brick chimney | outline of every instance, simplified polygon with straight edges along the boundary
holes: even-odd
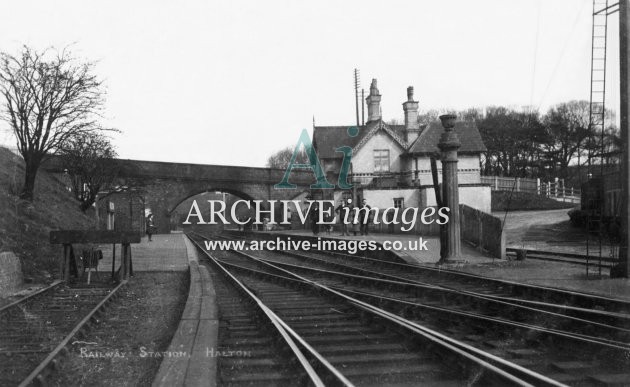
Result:
[[[411,143],[416,140],[420,133],[420,127],[418,121],[418,101],[413,101],[413,94],[414,90],[412,86],[407,87],[407,94],[408,100],[403,103],[405,126],[406,142]]]
[[[377,87],[377,80],[372,78],[372,82],[370,88],[370,94],[366,99],[368,110],[368,122],[377,120],[381,119],[381,113],[380,104],[381,96]]]

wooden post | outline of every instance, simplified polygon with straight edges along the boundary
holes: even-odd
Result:
[[[128,279],[128,244],[122,242],[121,246],[122,250],[121,255],[121,269],[120,280],[124,280]]]
[[[140,243],[141,239],[141,234],[136,232],[105,230],[63,230],[50,232],[50,244],[61,244],[64,248],[61,268],[61,276],[64,280],[68,280],[70,276],[70,265],[74,263],[77,267],[78,275],[82,275],[81,262],[76,259],[72,263],[72,243],[84,244],[88,243],[105,244],[113,244],[112,270],[115,270],[115,245],[119,243],[123,246],[121,257],[121,275],[124,280],[132,273],[130,243]]]
[[[132,273],[131,268],[131,251],[130,244],[128,243],[123,243],[123,256],[124,256],[123,260],[122,267],[124,267],[123,273],[121,277],[122,280],[126,280],[130,277]]]
[[[70,275],[71,248],[72,250],[71,244],[63,244],[64,254],[63,260],[62,275],[62,279],[67,281],[69,279]]]
[[[133,268],[132,251],[130,247],[129,250],[129,275],[133,277],[134,275]]]
[[[116,251],[116,247],[115,249],[116,243],[112,244],[112,258],[111,277],[113,281],[115,277],[115,269]]]

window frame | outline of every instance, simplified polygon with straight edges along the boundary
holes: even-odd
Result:
[[[388,173],[391,171],[391,167],[390,150],[388,149],[373,149],[373,159],[374,165],[373,169],[374,173]]]

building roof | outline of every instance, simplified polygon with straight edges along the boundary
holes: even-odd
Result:
[[[335,152],[335,149],[342,146],[349,146],[353,148],[365,135],[367,133],[366,126],[359,126],[359,134],[355,137],[350,137],[346,130],[354,125],[345,125],[343,126],[315,126],[313,133],[313,146],[317,149],[317,154],[320,159],[325,158],[334,158],[341,157],[342,153]]]
[[[381,120],[369,122],[359,127],[358,136],[350,137],[347,129],[356,125],[332,126],[315,126],[313,134],[313,144],[317,151],[318,157],[322,159],[341,158],[343,153],[334,151],[339,147],[348,146],[357,152],[375,132],[382,130],[387,133],[409,154],[432,154],[438,151],[437,144],[444,130],[440,122],[433,122],[425,127],[416,141],[412,144],[405,143],[405,125],[392,125],[386,124]],[[459,153],[480,153],[486,150],[478,130],[474,122],[456,122],[455,129],[463,146],[459,149]]]
[[[382,122],[382,120],[368,122],[364,125],[358,126],[359,130],[358,135],[354,137],[350,137],[348,133],[348,129],[357,125],[331,126],[315,126],[313,136],[313,144],[316,149],[319,158],[342,158],[342,152],[336,152],[335,149],[344,146],[349,146],[355,150],[360,148],[371,136],[379,130],[382,130],[389,134],[403,149],[407,149],[407,145],[404,141],[404,125],[389,125]]]
[[[484,144],[475,122],[467,121],[460,121],[455,123],[454,129],[461,143],[461,148],[458,149],[458,153],[481,153],[487,150]],[[437,121],[427,125],[416,140],[408,150],[408,154],[423,155],[432,154],[439,151],[437,145],[441,135],[444,131],[441,122]]]

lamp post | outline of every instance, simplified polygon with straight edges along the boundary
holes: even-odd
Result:
[[[458,157],[457,152],[461,145],[458,137],[454,130],[456,116],[452,114],[446,114],[439,117],[443,126],[445,131],[441,136],[438,144],[441,154],[443,191],[442,198],[444,206],[450,208],[450,219],[446,226],[445,248],[444,255],[440,260],[441,263],[447,263],[451,260],[458,260],[461,256],[460,220],[459,207],[458,174],[457,168],[458,164]]]

